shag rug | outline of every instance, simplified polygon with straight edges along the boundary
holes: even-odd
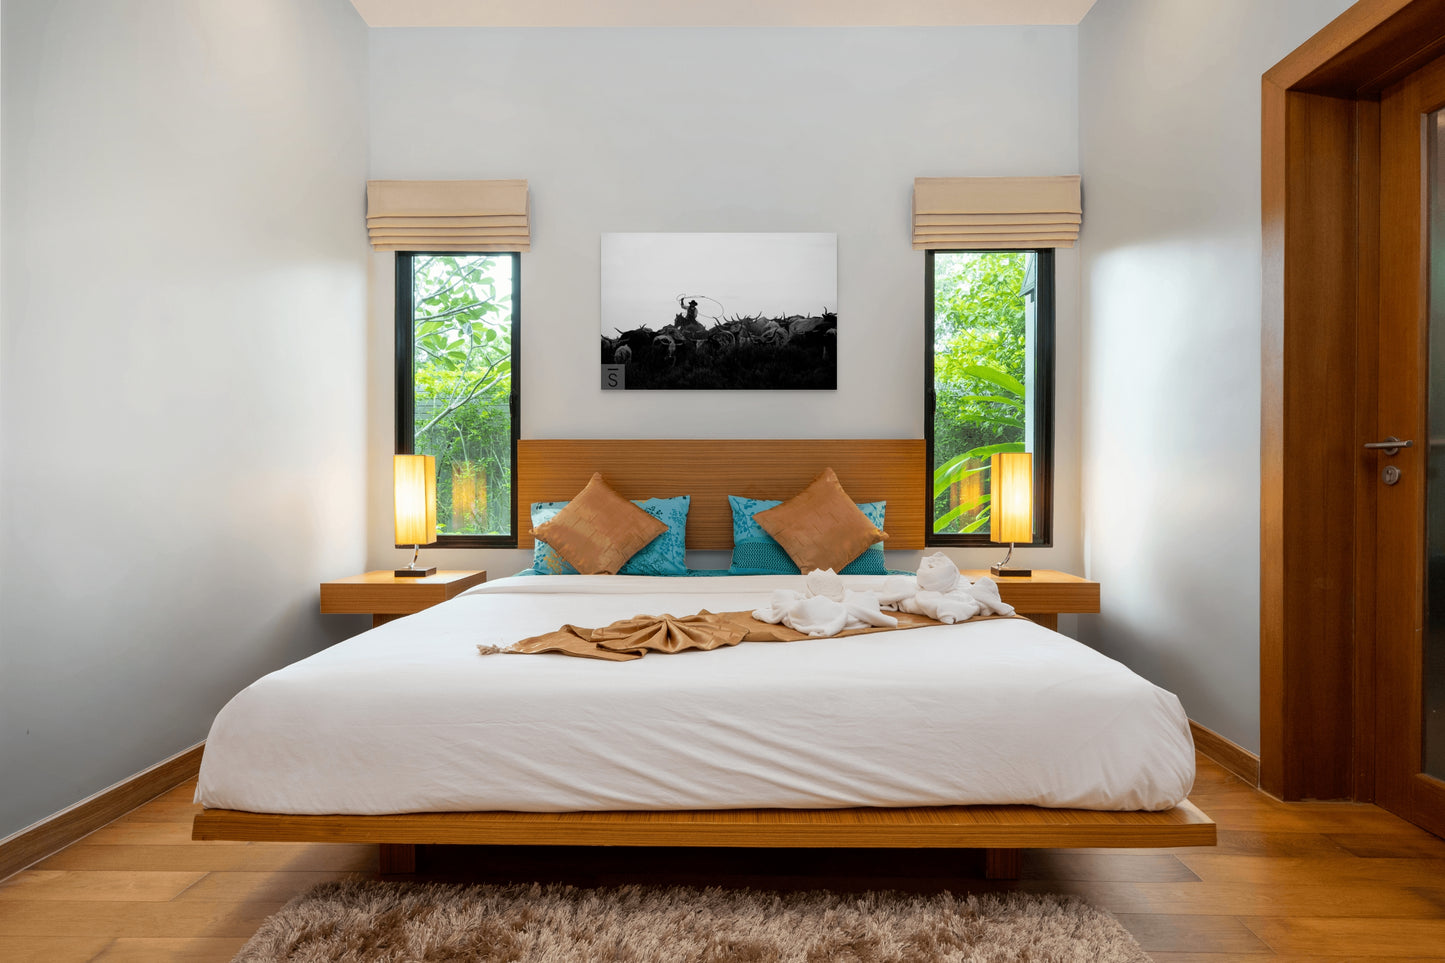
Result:
[[[556,885],[460,885],[356,881],[324,884],[296,898],[269,918],[232,963],[570,963],[1148,963],[1149,958],[1122,926],[1108,914],[1076,898],[1008,892],[967,896],[888,893],[839,894],[823,891],[789,893],[645,886],[587,889]]]

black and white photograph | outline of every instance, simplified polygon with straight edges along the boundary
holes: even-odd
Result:
[[[601,236],[601,360],[603,389],[835,390],[837,385],[837,236],[832,233],[608,233]]]

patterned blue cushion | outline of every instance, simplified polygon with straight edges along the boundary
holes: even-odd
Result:
[[[690,495],[672,498],[640,500],[633,503],[667,525],[667,529],[629,559],[618,572],[625,575],[682,576],[689,574],[685,559],[685,538],[686,520],[690,505]],[[577,574],[577,570],[558,554],[554,548],[541,539],[535,539],[533,570],[538,574]],[[532,503],[531,518],[533,528],[551,519],[569,503],[565,502]]]
[[[547,543],[539,538],[534,540],[534,556],[532,569],[536,574],[543,575],[578,574],[576,569],[567,562]],[[532,503],[530,513],[533,528],[553,518],[568,502],[554,502]]]
[[[687,576],[688,572],[685,555],[685,535],[687,518],[690,506],[690,495],[663,499],[657,498],[635,501],[636,505],[666,524],[668,530],[659,535],[633,556],[619,569],[619,574],[663,576]]]
[[[732,511],[734,548],[729,573],[734,574],[800,574],[800,570],[779,543],[770,536],[754,519],[755,514],[782,504],[779,500],[762,500],[729,495],[729,500]],[[841,574],[887,574],[882,541],[868,548],[841,570]],[[858,503],[859,508],[877,528],[883,531],[886,501]]]

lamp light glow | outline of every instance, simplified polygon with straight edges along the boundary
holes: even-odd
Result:
[[[1033,542],[1032,494],[1033,490],[1031,453],[997,453],[992,456],[990,467],[991,490],[990,509],[990,541],[1009,544],[1009,553],[1001,563],[992,567],[990,572],[996,577],[1026,577],[1032,574],[1030,569],[1012,568],[1008,566],[1015,542]]]
[[[427,455],[394,455],[394,507],[395,545],[414,544],[414,554],[410,566],[395,571],[395,575],[405,577],[420,577],[435,574],[435,567],[420,569],[416,567],[419,546],[436,542],[436,474],[434,457]]]

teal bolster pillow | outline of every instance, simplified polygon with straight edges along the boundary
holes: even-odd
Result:
[[[634,504],[667,525],[667,529],[635,554],[619,569],[618,575],[683,576],[688,574],[685,557],[685,535],[687,515],[690,507],[690,496],[679,496],[675,498],[634,500]],[[561,557],[554,548],[540,538],[535,540],[533,570],[540,575],[578,574],[576,569]],[[535,502],[529,507],[533,529],[552,518],[569,502]]]
[[[755,514],[783,504],[778,500],[761,500],[729,495],[733,521],[733,551],[729,574],[800,574],[800,570],[787,553],[754,519]],[[869,547],[842,569],[840,574],[887,574],[882,541]],[[886,501],[858,503],[858,507],[875,527],[883,530]]]

